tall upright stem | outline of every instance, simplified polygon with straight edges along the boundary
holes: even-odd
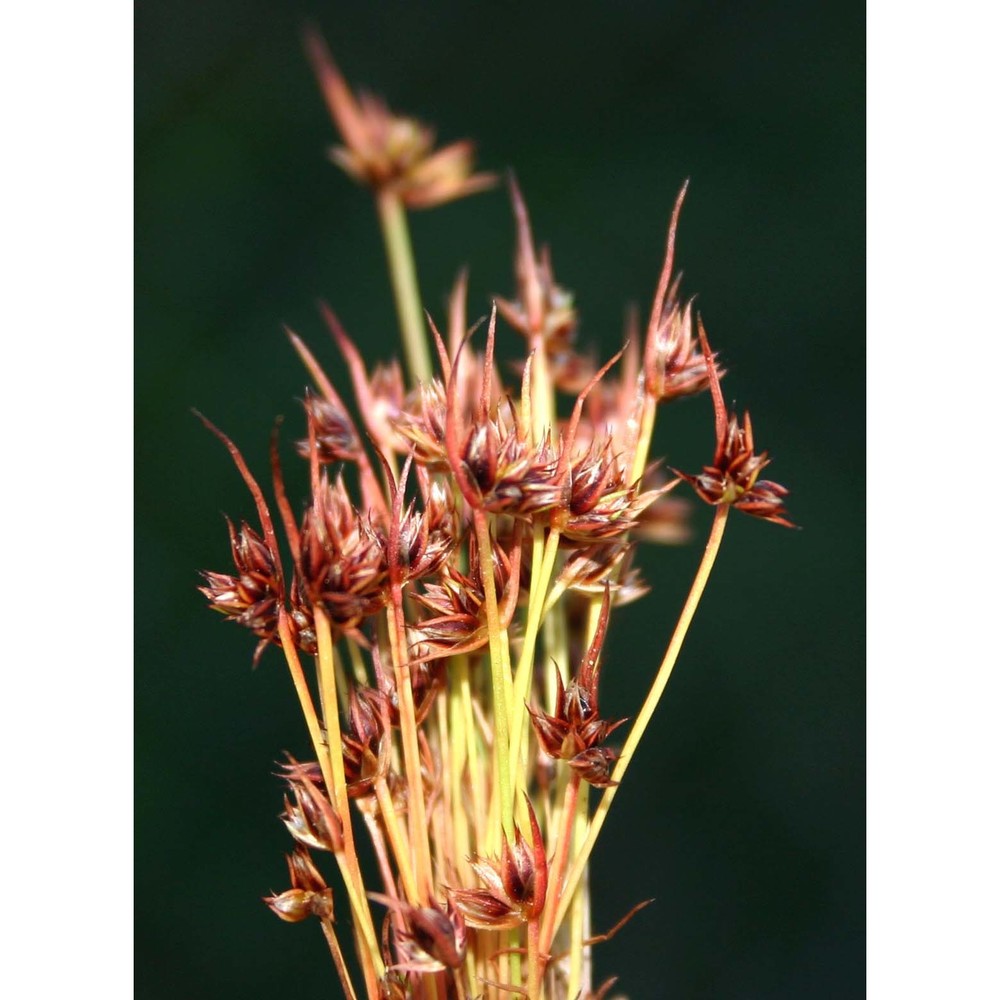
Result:
[[[413,252],[404,205],[397,194],[387,189],[375,195],[402,336],[407,366],[412,378],[424,382],[430,381],[432,374],[431,356],[424,326],[424,320]]]

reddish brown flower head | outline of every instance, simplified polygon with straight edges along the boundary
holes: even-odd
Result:
[[[450,890],[450,897],[469,925],[476,928],[495,929],[512,928],[539,916],[544,906],[548,877],[548,867],[544,842],[530,800],[528,806],[531,835],[530,845],[516,826],[513,846],[504,835],[500,857],[488,859],[477,857],[470,859],[470,864],[486,888]]]
[[[301,763],[289,756],[289,763],[282,766],[283,776],[291,793],[291,799],[286,795],[284,800],[285,810],[280,818],[294,839],[306,847],[334,852],[342,849],[343,843],[342,825],[335,813],[326,792],[319,766],[316,762]]]
[[[629,567],[636,547],[633,542],[619,541],[583,546],[576,546],[569,555],[557,580],[557,585],[580,594],[596,596],[604,591],[606,585],[610,588],[612,604],[617,607],[633,602],[648,593],[649,589],[643,582],[638,571]]]
[[[491,513],[527,517],[553,509],[563,501],[565,490],[556,478],[557,460],[547,440],[532,447],[525,430],[521,427],[513,407],[509,405],[500,409],[494,419],[489,418],[469,428],[460,449],[468,481],[475,494],[474,505]]]
[[[709,373],[716,418],[716,447],[713,463],[697,475],[677,473],[691,485],[702,499],[713,505],[727,504],[750,515],[789,527],[795,527],[785,516],[783,501],[789,490],[775,482],[758,480],[760,473],[770,462],[766,451],[755,455],[753,436],[749,413],[744,413],[742,425],[734,413],[728,413],[723,402],[715,362],[711,357],[705,332],[699,321],[701,340],[705,356],[709,358]]]
[[[414,599],[430,612],[431,616],[409,627],[412,640],[421,659],[471,652],[487,644],[489,640],[488,620],[479,553],[475,536],[469,535],[467,541],[470,563],[470,574],[464,574],[451,564],[445,566],[438,581],[425,584],[421,594],[414,593]],[[495,592],[498,596],[502,627],[508,627],[514,612],[519,591],[522,548],[520,527],[518,526],[508,548],[497,540],[492,542],[492,562]]]
[[[349,700],[349,720],[342,729],[341,740],[348,794],[355,799],[371,793],[377,780],[387,774],[389,763],[389,745],[385,735],[385,727],[389,719],[388,697],[382,692],[367,685],[352,689]]]
[[[255,666],[269,642],[278,642],[277,635],[278,611],[281,604],[281,585],[280,576],[265,540],[244,521],[238,534],[232,522],[227,518],[231,549],[237,574],[224,574],[207,571],[201,573],[207,584],[197,589],[208,598],[211,607],[250,630],[261,639],[254,654]]]
[[[644,364],[645,390],[654,400],[663,401],[699,392],[708,387],[709,381],[706,358],[698,349],[698,343],[692,332],[692,302],[682,303],[679,297],[680,276],[673,278],[674,252],[679,215],[687,189],[686,181],[676,200],[669,225],[664,263],[655,295],[647,332]]]
[[[325,464],[340,461],[357,462],[361,446],[354,423],[339,401],[335,402],[307,392],[304,404],[308,419],[313,422],[318,460]],[[297,442],[297,450],[301,456],[308,459],[310,455],[310,442],[308,438]]]
[[[430,471],[447,471],[448,463],[445,441],[447,414],[446,392],[443,384],[436,378],[428,382],[421,383],[416,390],[407,397],[405,403],[392,422],[392,427],[401,444],[413,450],[415,461]]]
[[[789,491],[777,483],[759,480],[759,474],[770,462],[766,452],[755,454],[749,413],[745,413],[741,426],[735,414],[730,415],[725,438],[717,449],[712,466],[706,466],[699,475],[680,474],[706,502],[713,505],[730,504],[737,509],[768,521],[790,527],[795,526],[785,518],[783,499]]]
[[[551,715],[532,708],[528,708],[540,746],[550,757],[571,761],[599,746],[609,734],[627,720],[610,721],[600,717],[598,702],[598,687],[600,671],[600,656],[605,637],[610,607],[610,587],[606,587],[598,626],[591,644],[574,680],[565,688],[557,671],[556,714]],[[595,755],[581,757],[575,765],[588,782],[593,774],[600,781],[604,780],[599,770],[594,771]]]
[[[293,853],[286,856],[292,888],[278,895],[267,896],[263,900],[275,914],[287,922],[300,922],[312,916],[329,919],[333,917],[333,899],[332,892],[315,866],[305,848],[297,847]]]
[[[553,383],[564,391],[577,392],[589,381],[595,367],[592,359],[578,354],[574,348],[578,320],[571,293],[560,287],[554,280],[550,256],[547,247],[537,252],[534,245],[527,210],[516,182],[511,177],[510,186],[517,226],[518,244],[515,265],[517,297],[512,301],[497,297],[497,307],[504,319],[527,339],[531,348],[544,347],[546,361]]]
[[[697,340],[692,331],[692,301],[683,304],[676,299],[677,283],[671,287],[657,328],[651,332],[647,345],[645,363],[645,385],[649,394],[658,401],[666,401],[700,392],[708,387],[709,381],[706,360],[699,350]]]
[[[388,191],[398,195],[410,209],[430,207],[492,187],[497,181],[493,174],[473,174],[473,143],[461,140],[434,152],[434,131],[414,120],[394,115],[380,99],[364,93],[354,96],[332,59],[324,42],[315,32],[306,36],[306,47],[329,110],[345,144],[332,150],[331,158],[357,181],[369,185],[377,192]]]
[[[300,575],[302,593],[312,604],[321,604],[335,626],[345,633],[356,632],[363,620],[381,609],[385,604],[388,575],[384,536],[351,505],[342,477],[331,484],[324,474],[314,488],[312,502],[305,515],[300,533],[301,545]]]
[[[399,919],[395,925],[395,944],[399,960],[389,971],[429,973],[458,968],[463,962],[467,945],[467,929],[462,915],[449,900],[443,905],[433,902],[431,906],[420,907],[377,893],[369,893],[370,898],[395,910]]]
[[[568,515],[561,526],[565,537],[582,542],[597,542],[619,537],[635,526],[643,511],[656,500],[660,490],[640,492],[639,484],[630,482],[622,462],[613,450],[613,442],[609,437],[602,440],[594,440],[584,455],[574,458],[571,464]]]
[[[610,779],[614,763],[618,758],[618,752],[610,748],[592,747],[577,754],[568,761],[569,766],[579,773],[582,778],[594,787],[603,788],[615,786],[619,783]]]
[[[466,501],[473,509],[528,518],[563,504],[566,492],[556,455],[547,441],[532,445],[526,428],[522,427],[517,411],[508,399],[502,406],[493,402],[493,360],[497,310],[495,305],[489,321],[486,350],[481,368],[481,379],[471,417],[464,415],[460,392],[462,348],[450,365],[446,392],[445,449],[449,466]]]
[[[456,515],[450,494],[440,482],[429,484],[424,510],[418,510],[414,502],[401,514],[399,529],[399,557],[401,565],[401,578],[404,583],[421,579],[440,571],[456,545]]]

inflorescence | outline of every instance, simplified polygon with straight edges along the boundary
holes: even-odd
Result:
[[[603,365],[578,349],[574,297],[556,282],[549,252],[536,247],[523,198],[510,180],[517,238],[514,296],[497,299],[486,322],[468,326],[464,274],[455,285],[442,331],[421,309],[404,213],[487,189],[497,178],[473,172],[471,143],[458,142],[437,151],[429,128],[391,113],[379,99],[352,94],[318,36],[310,34],[306,47],[343,143],[331,158],[376,195],[410,375],[395,360],[370,369],[329,306],[320,310],[352,383],[356,417],[303,339],[286,331],[313,381],[303,400],[305,430],[294,449],[308,464],[310,495],[298,513],[286,493],[276,434],[271,443],[271,504],[232,440],[201,417],[227,447],[253,497],[258,521],[227,524],[234,567],[228,572],[204,572],[201,590],[212,608],[254,633],[256,664],[271,645],[281,648],[306,720],[314,760],[283,762],[284,823],[295,844],[287,858],[290,887],[264,900],[283,921],[319,921],[347,998],[604,997],[611,985],[591,983],[590,948],[610,935],[590,934],[587,863],[608,809],[666,684],[718,550],[730,508],[786,526],[785,488],[758,478],[769,458],[755,451],[749,414],[741,420],[724,406],[716,356],[674,270],[674,244],[686,184],[673,207],[664,262],[643,339],[633,316],[625,347]],[[705,554],[662,662],[622,747],[613,739],[629,721],[604,717],[600,707],[603,649],[612,611],[648,592],[634,561],[638,542],[679,543],[688,540],[687,504],[672,493],[683,481],[716,511]],[[711,465],[670,479],[648,455],[660,406],[707,390],[714,403],[716,443]],[[505,386],[494,357],[499,317],[525,341],[517,384]],[[362,871],[358,840],[368,838],[378,870]],[[336,879],[316,859],[332,855]],[[277,524],[291,558],[282,557]]]

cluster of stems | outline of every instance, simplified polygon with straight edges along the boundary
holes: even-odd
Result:
[[[205,572],[202,590],[213,607],[258,636],[258,658],[272,645],[282,652],[307,725],[310,758],[283,764],[290,887],[264,900],[282,920],[319,922],[346,998],[599,998],[611,987],[593,982],[591,952],[635,912],[601,935],[591,929],[588,866],[605,819],[667,684],[718,553],[730,508],[784,525],[783,487],[757,478],[768,458],[754,453],[752,428],[724,408],[715,356],[673,273],[674,241],[684,190],[673,208],[663,266],[643,337],[633,316],[626,347],[603,366],[577,351],[573,299],[555,282],[548,253],[535,247],[524,201],[511,181],[516,227],[515,296],[496,300],[485,324],[467,325],[464,276],[457,283],[440,330],[422,308],[406,213],[485,188],[494,179],[472,174],[467,143],[433,151],[430,133],[369,97],[354,98],[318,37],[309,37],[309,51],[344,144],[333,159],[373,190],[385,243],[408,376],[395,361],[372,371],[331,310],[322,311],[351,383],[357,406],[349,407],[309,345],[287,331],[311,378],[298,453],[309,463],[310,495],[299,517],[285,491],[278,441],[272,440],[271,504],[236,446],[219,431],[254,499],[259,524],[230,525],[234,572]],[[639,544],[686,540],[686,505],[669,494],[683,480],[715,510],[703,556],[647,694],[631,722],[603,718],[599,705],[604,643],[615,609],[646,594],[634,561]],[[673,400],[708,390],[715,410],[715,454],[701,472],[667,477],[648,460],[657,414]],[[524,339],[519,385],[504,387],[493,356],[501,323]],[[363,839],[378,863],[370,871],[360,863]]]

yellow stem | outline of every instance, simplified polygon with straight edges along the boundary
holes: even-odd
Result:
[[[639,436],[636,445],[631,472],[631,479],[633,483],[643,476],[651,444],[657,408],[656,400],[647,394],[643,396],[642,407],[642,413]]]
[[[613,781],[620,783],[655,710],[669,679],[710,574],[720,547],[728,515],[729,505],[717,506],[712,527],[702,559],[654,682],[632,727],[611,777]],[[620,784],[606,788],[590,824],[586,838],[575,860],[566,882],[566,888],[557,919],[557,925],[563,918],[569,902],[569,895],[575,888],[581,877]]]
[[[286,619],[283,614],[279,619],[278,633],[286,660],[307,726],[312,744],[321,768],[327,789],[333,787],[332,773],[320,724],[310,690],[296,649],[290,633]]]
[[[527,714],[526,705],[530,695],[531,683],[534,671],[535,647],[545,605],[545,596],[555,563],[560,533],[558,529],[552,528],[545,543],[543,554],[539,560],[539,573],[532,575],[528,612],[522,649],[514,679],[514,692],[511,710],[511,759],[523,780],[518,782],[515,794],[527,786],[527,770],[520,767],[521,748],[527,728]],[[540,547],[540,526],[535,527],[534,549]],[[536,561],[533,554],[533,568]]]
[[[432,894],[432,873],[428,830],[419,744],[408,652],[402,616],[401,600],[397,594],[389,603],[389,634],[400,719],[400,732],[408,792],[408,805],[410,844],[414,852],[414,864],[422,905],[428,905]]]
[[[528,994],[529,1000],[541,1000],[542,964],[539,953],[539,933],[540,929],[538,917],[528,922]]]
[[[478,730],[474,714],[469,661],[467,654],[457,658],[456,672],[459,688],[467,752],[469,776],[472,794],[473,810],[473,832],[478,854],[486,851],[485,836],[487,818],[486,795],[479,753]]]
[[[567,907],[569,895],[575,890],[575,885],[564,884],[564,877],[569,856],[576,813],[576,804],[581,778],[578,772],[574,771],[570,777],[567,785],[563,810],[560,818],[559,831],[553,863],[550,872],[546,901],[542,916],[540,942],[541,951],[544,956],[550,952],[553,939]],[[557,920],[557,908],[560,913]]]
[[[375,790],[380,812],[397,865],[408,901],[414,905],[418,905],[419,895],[412,867],[410,849],[405,834],[398,821],[394,804],[385,777],[376,780]]]
[[[334,808],[341,822],[344,844],[343,858],[346,866],[345,883],[358,927],[367,947],[360,949],[367,979],[376,973],[379,978],[385,970],[378,946],[359,863],[354,837],[341,748],[341,736],[336,689],[332,634],[329,619],[320,604],[313,608],[318,651],[317,662],[321,688],[324,693],[327,752],[333,782],[327,787],[332,790]]]
[[[574,891],[571,906],[569,939],[570,943],[569,974],[567,996],[573,997],[582,992],[584,957],[585,921],[589,908],[586,890],[587,886],[585,877]],[[588,824],[588,806],[590,786],[584,784],[578,797],[573,836],[574,848],[583,842]]]
[[[510,750],[509,709],[512,691],[506,629],[502,629],[498,610],[489,527],[485,512],[477,508],[473,513],[479,551],[479,560],[485,594],[491,666],[494,718],[493,751],[498,780],[499,806],[502,828],[510,840],[514,840]]]

